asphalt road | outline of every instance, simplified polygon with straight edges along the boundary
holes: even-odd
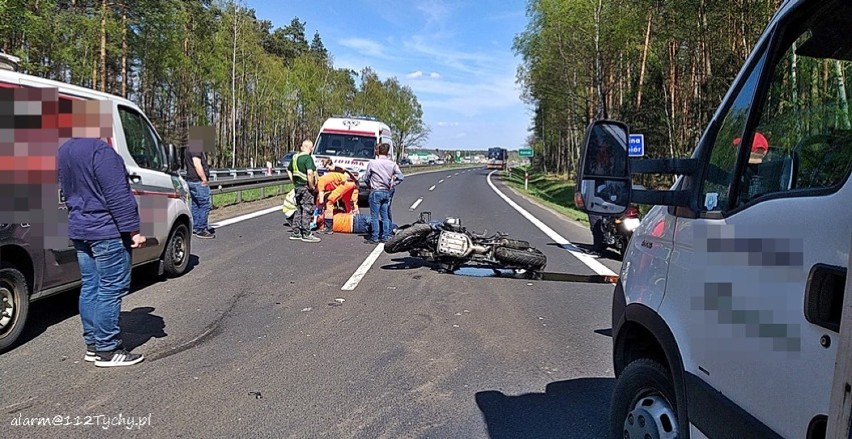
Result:
[[[0,356],[0,429],[5,437],[113,437],[118,436],[181,437],[532,438],[557,437],[584,438],[605,437],[612,378],[610,326],[611,285],[486,277],[487,270],[463,270],[467,275],[448,275],[405,255],[381,254],[354,290],[340,289],[375,248],[358,236],[335,234],[314,245],[290,240],[278,212],[219,228],[215,240],[193,240],[191,270],[180,278],[158,281],[143,269],[134,271],[134,292],[123,300],[122,325],[126,345],[146,355],[146,361],[134,367],[101,369],[82,361],[84,350],[76,307],[77,292],[35,303],[21,344]],[[596,272],[554,241],[491,189],[484,169],[412,175],[398,188],[393,204],[394,223],[403,224],[415,220],[420,211],[432,211],[433,217],[458,216],[469,229],[508,232],[512,237],[529,241],[548,256],[547,272],[589,275]],[[592,241],[588,230],[523,199],[492,177],[495,187],[562,238],[580,245]],[[150,424],[129,430],[116,425],[20,426],[29,418],[62,416],[61,424],[117,422],[120,417]],[[604,266],[618,273],[620,261],[599,259]]]

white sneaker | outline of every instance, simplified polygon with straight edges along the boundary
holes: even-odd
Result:
[[[98,352],[95,361],[95,366],[100,367],[117,367],[134,365],[143,361],[144,357],[143,355],[130,353],[123,349],[119,349],[109,352]]]

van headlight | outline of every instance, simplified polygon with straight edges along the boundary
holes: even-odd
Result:
[[[640,220],[637,218],[627,218],[623,220],[623,222],[625,229],[631,232],[632,232],[637,228],[638,228],[640,224]]]

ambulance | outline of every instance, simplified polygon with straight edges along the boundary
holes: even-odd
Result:
[[[390,147],[389,157],[395,157],[394,144],[392,138],[392,132],[389,126],[373,117],[365,116],[341,116],[329,118],[323,123],[316,141],[313,156],[320,176],[328,171],[321,166],[323,159],[332,159],[334,165],[358,173],[360,200],[366,199],[368,192],[364,178],[365,171],[368,163],[376,158],[376,146],[381,143],[388,143]]]

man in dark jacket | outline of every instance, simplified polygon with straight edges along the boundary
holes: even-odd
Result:
[[[184,158],[186,169],[185,179],[189,187],[191,199],[191,211],[193,219],[193,236],[204,239],[216,238],[209,228],[208,219],[212,204],[209,182],[210,172],[206,152],[214,143],[215,135],[215,129],[211,126],[205,127],[191,127],[189,131],[189,146],[185,149]]]
[[[76,249],[82,283],[79,304],[84,340],[87,346],[86,361],[93,361],[97,367],[127,366],[139,363],[144,359],[143,355],[128,352],[122,347],[119,324],[121,300],[129,291],[131,270],[131,249],[142,247],[146,238],[140,234],[140,218],[136,201],[130,187],[124,162],[114,148],[97,137],[112,137],[112,129],[95,126],[73,127],[72,137],[58,149],[57,165],[60,186],[68,208],[68,234]],[[82,123],[110,120],[110,107],[107,102],[91,101],[74,102],[73,111],[76,116],[83,113],[109,115],[105,117],[79,117]]]

